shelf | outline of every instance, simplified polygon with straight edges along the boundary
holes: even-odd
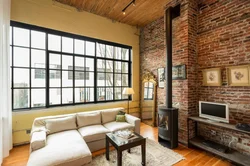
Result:
[[[216,155],[224,158],[228,160],[233,162],[233,163],[245,166],[249,166],[250,164],[250,156],[244,155],[235,150],[231,150],[228,152],[224,153],[212,148],[207,146],[202,143],[205,139],[204,139],[200,137],[196,137],[189,140],[189,144],[195,146],[204,150],[212,153]]]
[[[218,122],[214,121],[199,117],[189,117],[189,119],[194,121],[207,124],[219,127],[228,129],[236,131],[243,133],[248,134],[250,135],[250,132],[248,131],[241,130],[236,128],[235,125],[226,123]]]

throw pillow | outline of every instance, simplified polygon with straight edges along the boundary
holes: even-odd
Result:
[[[117,115],[125,115],[125,112],[123,111],[119,111]]]
[[[126,122],[125,115],[116,115],[116,122]]]

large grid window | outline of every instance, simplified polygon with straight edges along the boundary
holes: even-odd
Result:
[[[12,76],[12,88],[13,110],[30,109],[34,108],[67,105],[114,101],[127,100],[127,96],[122,94],[123,89],[131,86],[131,47],[109,42],[99,40],[47,29],[15,22],[11,22],[10,41],[11,64]]]

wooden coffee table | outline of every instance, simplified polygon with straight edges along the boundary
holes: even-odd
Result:
[[[109,160],[109,143],[110,143],[114,146],[117,151],[117,164],[118,166],[122,166],[122,151],[127,150],[130,154],[130,148],[136,147],[137,146],[141,146],[142,163],[140,163],[144,166],[146,165],[146,139],[140,135],[136,133],[133,134],[136,135],[132,138],[128,139],[124,139],[118,136],[114,133],[107,133],[106,136],[106,159]]]

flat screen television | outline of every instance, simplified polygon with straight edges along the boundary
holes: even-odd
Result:
[[[229,123],[229,111],[228,106],[227,104],[217,103],[211,102],[199,101],[199,116],[205,118],[210,119],[216,121],[222,122]]]

